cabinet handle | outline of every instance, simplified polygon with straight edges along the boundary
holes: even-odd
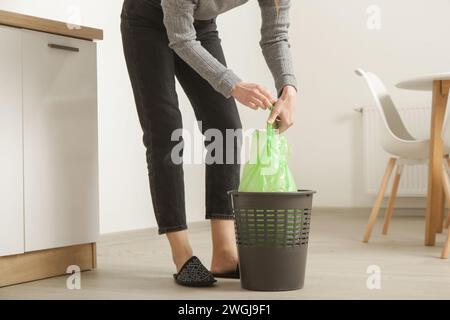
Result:
[[[68,51],[75,52],[79,52],[79,48],[75,47],[68,46],[56,44],[50,43],[49,42],[48,47],[55,49],[58,49]]]

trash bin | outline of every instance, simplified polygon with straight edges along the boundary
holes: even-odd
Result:
[[[295,290],[303,288],[304,283],[313,195],[314,191],[299,190],[298,192],[246,192],[230,191],[229,195],[235,218],[236,239],[240,264],[241,286],[245,289],[257,291],[280,291]]]

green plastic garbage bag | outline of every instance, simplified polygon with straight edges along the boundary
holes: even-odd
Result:
[[[239,188],[239,192],[297,192],[296,184],[287,164],[287,159],[289,152],[289,146],[286,137],[276,133],[271,124],[268,124],[266,131],[256,130],[253,135],[250,157],[249,161],[245,164]]]

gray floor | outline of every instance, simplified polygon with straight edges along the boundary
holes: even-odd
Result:
[[[306,284],[304,290],[273,293],[244,291],[240,287],[239,282],[232,280],[221,280],[216,287],[204,289],[190,289],[175,285],[171,277],[173,269],[167,243],[163,237],[157,236],[154,230],[146,230],[103,236],[98,245],[98,262],[99,268],[95,271],[82,273],[81,290],[66,290],[66,277],[58,277],[4,288],[0,289],[0,299],[99,299],[312,299],[450,299],[450,261],[438,259],[445,235],[439,235],[436,247],[423,247],[424,219],[419,217],[394,217],[390,236],[380,236],[380,220],[370,244],[364,244],[360,241],[369,210],[353,210],[348,213],[316,210],[313,215]],[[190,230],[192,242],[197,254],[203,261],[208,262],[210,257],[210,242],[208,225],[203,223],[193,225]],[[368,290],[366,284],[367,276],[366,271],[369,265],[378,265],[381,269],[381,290]]]

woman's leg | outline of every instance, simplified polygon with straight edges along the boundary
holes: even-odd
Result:
[[[178,142],[171,141],[171,135],[174,130],[182,128],[182,123],[175,86],[174,65],[174,52],[168,48],[168,41],[162,18],[162,11],[143,0],[126,0],[123,7],[121,28],[124,52],[135,99],[139,119],[143,132],[143,141],[146,148],[146,154],[152,202],[160,233],[166,233],[171,245],[174,261],[178,270],[186,260],[192,256],[192,250],[187,238],[185,208],[183,170],[182,164],[177,164],[171,161],[171,150]]]
[[[241,123],[234,99],[227,99],[211,87],[208,82],[201,77],[188,65],[178,57],[175,57],[175,74],[191,102],[198,121],[201,121],[201,128],[203,135],[210,129],[214,129],[222,134],[223,146],[222,158],[218,162],[206,165],[206,218],[211,219],[213,248],[213,257],[210,271],[220,273],[236,269],[237,253],[235,241],[233,216],[228,199],[227,191],[237,189],[239,185],[240,167],[238,160],[240,156],[240,135]],[[197,33],[197,38],[208,51],[217,59],[225,64],[225,60],[216,28],[215,19],[206,21],[198,21],[194,23]],[[212,155],[212,150],[208,150],[208,156],[218,156],[216,149]],[[213,145],[210,140],[205,146]]]
[[[211,231],[213,247],[213,252],[210,270],[213,273],[220,274],[236,270],[236,266],[238,262],[238,256],[235,238],[234,221],[232,220],[211,219]]]
[[[193,252],[189,241],[186,229],[181,231],[173,232],[168,232],[166,235],[169,241],[171,248],[172,254],[172,258],[178,272],[184,264],[189,258],[193,256]]]

